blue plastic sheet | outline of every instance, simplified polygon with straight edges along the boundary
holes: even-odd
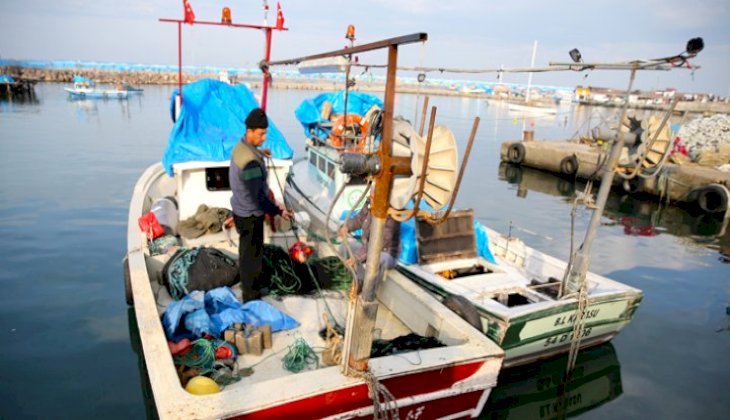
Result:
[[[311,99],[306,99],[299,105],[295,111],[296,119],[303,125],[305,136],[310,137],[313,129],[317,137],[325,138],[330,134],[319,128],[318,123],[328,122],[321,117],[321,109],[324,102],[330,102],[332,106],[331,111],[334,114],[343,114],[345,109],[344,100],[344,91],[332,93],[323,93]],[[383,106],[382,101],[377,97],[370,94],[359,92],[348,92],[347,111],[348,114],[356,114],[362,116],[374,105],[379,106],[382,110]]]
[[[172,164],[197,160],[224,161],[229,160],[232,150],[245,133],[245,120],[251,110],[260,106],[248,87],[241,85],[233,85],[210,79],[203,79],[183,87],[183,98],[184,104],[169,136],[162,162],[168,174],[172,175]],[[294,153],[281,132],[269,117],[268,137],[261,147],[270,149],[273,159],[291,159]],[[174,105],[174,99],[177,94],[176,89],[171,96],[171,112]]]
[[[89,85],[90,86],[95,86],[95,82],[85,77],[77,75],[74,75],[73,78],[73,83],[85,83]]]
[[[15,81],[11,76],[7,75],[0,75],[0,83],[14,83]]]
[[[399,261],[405,264],[414,264],[418,262],[418,254],[415,230],[415,221],[413,217],[407,221],[401,224],[401,249]],[[479,221],[475,220],[474,225],[476,241],[477,254],[489,262],[497,264],[489,248],[488,235],[486,229]]]
[[[295,328],[300,324],[296,320],[265,302],[256,300],[241,304],[231,289],[227,287],[220,287],[204,293],[200,291],[193,291],[181,299],[169,304],[162,316],[162,322],[167,338],[175,341],[185,337],[190,338],[201,337],[208,334],[218,337],[226,329],[234,323],[243,323],[256,326],[270,324],[273,332]]]

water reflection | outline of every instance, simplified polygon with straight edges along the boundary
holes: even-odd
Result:
[[[0,112],[11,112],[15,111],[15,106],[17,105],[21,106],[30,105],[40,105],[41,103],[38,98],[34,91],[11,94],[4,93],[0,94]]]
[[[135,311],[133,307],[128,307],[127,309],[129,334],[130,342],[133,352],[137,355],[139,374],[141,385],[141,390],[145,408],[146,418],[151,420],[159,418],[157,412],[156,406],[148,374],[137,323]]]
[[[479,418],[484,419],[560,419],[585,413],[617,398],[623,391],[621,380],[620,365],[614,348],[611,342],[583,350],[578,354],[571,381],[563,386],[562,380],[568,361],[567,355],[528,365],[502,370],[499,375],[496,388],[492,390],[484,409]]]
[[[685,207],[666,206],[656,201],[646,200],[615,191],[610,194],[603,215],[612,220],[613,224],[623,226],[624,234],[632,236],[654,236],[667,233],[679,237],[683,237],[719,250],[721,254],[721,262],[730,255],[730,234],[728,234],[728,218],[703,212],[691,206]],[[525,198],[530,190],[564,198],[566,202],[571,201],[575,193],[585,190],[585,182],[569,180],[541,170],[501,163],[499,167],[499,178],[517,186],[517,196]]]

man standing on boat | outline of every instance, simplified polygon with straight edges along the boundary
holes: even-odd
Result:
[[[233,194],[231,200],[235,225],[239,235],[239,271],[243,302],[259,298],[262,287],[260,276],[262,269],[262,259],[264,215],[279,215],[286,220],[292,219],[292,213],[276,202],[267,185],[267,172],[264,160],[265,152],[258,149],[266,139],[268,124],[267,116],[261,108],[254,108],[246,118],[246,132],[240,142],[234,148],[231,156],[229,179]]]
[[[353,267],[357,262],[358,286],[358,292],[360,292],[364,275],[363,265],[366,261],[367,257],[368,242],[370,235],[370,228],[372,220],[370,209],[372,200],[374,196],[374,188],[369,198],[358,213],[346,221],[340,228],[338,232],[340,238],[346,241],[347,233],[362,229],[362,246],[355,246],[352,251],[354,255],[346,261],[347,265]],[[400,223],[388,215],[383,232],[382,248],[380,254],[379,270],[376,279],[376,289],[382,281],[385,270],[395,267],[400,253]]]

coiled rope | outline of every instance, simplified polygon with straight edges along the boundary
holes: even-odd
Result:
[[[199,248],[194,248],[189,250],[186,248],[180,248],[177,256],[173,255],[174,260],[171,264],[168,270],[168,279],[170,292],[174,300],[179,300],[187,294],[188,276],[189,267],[194,263],[200,250]]]
[[[318,366],[319,360],[316,354],[303,338],[298,337],[293,344],[289,347],[289,351],[282,360],[283,366],[286,370],[297,373],[312,365]]]

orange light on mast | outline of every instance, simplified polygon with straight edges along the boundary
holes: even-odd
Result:
[[[355,26],[351,24],[349,25],[348,25],[345,38],[351,40],[349,41],[354,41],[355,37]]]
[[[221,23],[230,24],[232,23],[231,12],[229,7],[223,7],[222,12]]]

